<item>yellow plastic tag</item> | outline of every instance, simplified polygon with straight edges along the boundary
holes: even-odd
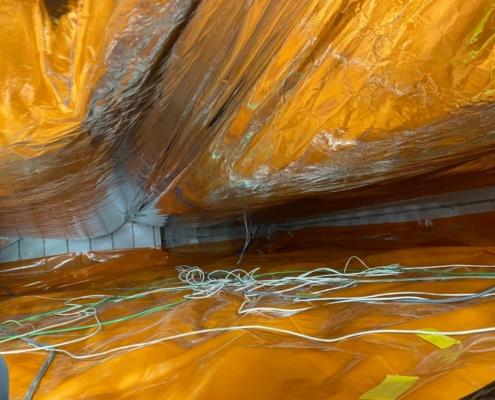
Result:
[[[454,345],[461,343],[460,341],[451,337],[445,335],[431,334],[418,334],[416,335],[432,344],[441,349],[445,349]],[[426,329],[422,329],[426,331],[437,332],[437,330],[432,328],[428,328]]]
[[[385,379],[378,385],[359,397],[360,400],[396,400],[400,396],[406,392],[415,384],[419,377],[415,376],[387,375]]]

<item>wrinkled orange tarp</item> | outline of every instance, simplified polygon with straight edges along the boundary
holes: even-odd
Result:
[[[334,210],[347,206],[349,199],[366,195],[364,202],[378,198],[415,198],[427,193],[456,191],[466,187],[493,185],[495,25],[495,6],[491,0],[443,0],[383,1],[271,0],[239,0],[233,8],[230,0],[87,1],[68,1],[66,11],[57,17],[49,14],[41,0],[25,2],[6,0],[0,4],[0,90],[2,98],[0,109],[0,233],[6,236],[95,237],[112,231],[130,217],[153,223],[163,222],[163,216],[182,215],[204,218],[211,211],[220,217],[313,195],[328,194]]]
[[[495,343],[490,334],[457,336],[461,343],[442,350],[415,335],[378,334],[327,345],[267,332],[243,331],[184,338],[92,360],[78,361],[58,353],[42,381],[35,398],[40,399],[225,399],[355,399],[382,381],[387,374],[418,376],[420,380],[400,399],[458,399],[495,380]],[[270,318],[260,315],[240,316],[237,311],[243,296],[223,293],[208,299],[189,301],[171,309],[109,326],[88,340],[64,347],[76,354],[84,354],[191,330],[240,324],[257,324],[289,329],[319,337],[333,337],[366,329],[385,327],[448,330],[459,330],[495,326],[494,303],[486,300],[447,305],[365,304],[334,304],[285,318]],[[156,250],[136,250],[122,253],[92,253],[78,256],[66,255],[36,261],[3,264],[0,271],[3,295],[0,310],[4,320],[48,309],[56,299],[99,294],[132,292],[132,288],[142,288],[175,276],[174,266],[181,264],[199,265],[208,270],[233,267],[238,258],[227,258],[179,256]],[[424,247],[397,250],[371,255],[368,250],[357,250],[352,254],[361,256],[370,266],[398,263],[405,265],[424,265],[460,263],[491,264],[495,263],[495,247]],[[343,265],[350,253],[329,248],[324,250],[246,256],[241,267],[248,269],[260,267],[261,271],[302,270],[325,266]],[[342,294],[372,294],[385,290],[416,290],[442,292],[478,291],[491,286],[490,280],[466,280],[426,283],[377,284],[342,290]],[[41,353],[6,356],[11,375],[12,399],[21,399],[47,355]],[[141,300],[111,305],[100,314],[101,321],[138,312],[144,308],[172,301],[174,296],[158,293]],[[52,338],[38,337],[39,342],[59,341],[76,338],[77,334],[69,333]],[[3,343],[0,350],[11,349],[23,343]]]

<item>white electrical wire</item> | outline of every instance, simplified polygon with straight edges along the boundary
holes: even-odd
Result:
[[[423,266],[408,266],[402,268],[411,269],[442,269],[473,268],[495,268],[495,265],[470,264],[447,264],[443,265]],[[353,260],[357,260],[360,264],[366,268],[370,268],[360,257],[356,256],[351,256],[347,261],[344,268],[344,272],[346,271],[350,264]],[[392,264],[389,266],[400,266],[400,264]]]
[[[239,258],[236,264],[239,265],[242,263],[242,260],[251,242],[252,238],[250,230],[250,224],[248,224],[248,217],[246,212],[244,212],[244,216],[245,236],[245,242],[240,254]]]
[[[296,302],[326,302],[326,304],[332,304],[350,302],[382,302],[404,300],[410,300],[416,304],[418,303],[416,300],[425,303],[435,301],[438,299],[430,299],[426,297],[416,296],[411,296],[408,294],[425,294],[433,296],[457,298],[462,299],[468,297],[486,298],[495,296],[495,293],[449,293],[415,292],[406,292],[396,292],[375,294],[366,296],[320,297],[311,297],[307,296],[301,297],[297,297],[293,300]],[[439,299],[437,300],[441,301],[443,300]]]
[[[64,326],[80,321],[96,314],[96,310],[93,314],[89,314],[89,310],[88,312],[81,316],[70,320],[36,329],[22,334],[18,334],[13,336],[8,337],[4,339],[0,340],[0,344],[3,343],[8,342],[13,340],[26,338],[31,336],[32,334],[50,330],[56,328]]]
[[[490,327],[474,329],[450,331],[435,331],[416,329],[379,329],[365,330],[344,335],[332,338],[325,338],[313,336],[290,330],[261,325],[238,325],[240,326],[221,327],[204,329],[177,334],[155,339],[148,341],[121,346],[98,352],[87,354],[75,354],[59,347],[67,345],[69,342],[42,347],[34,347],[30,349],[24,349],[0,351],[0,355],[7,355],[46,350],[59,352],[65,354],[74,359],[82,360],[105,356],[124,350],[133,350],[153,345],[167,341],[179,339],[187,337],[202,335],[213,333],[222,333],[234,331],[258,331],[274,333],[295,337],[311,341],[330,344],[360,337],[379,334],[411,334],[459,336],[484,333],[495,332],[495,327]]]
[[[314,301],[326,305],[341,303],[358,302],[374,304],[384,302],[397,302],[419,304],[445,304],[495,296],[495,287],[476,293],[445,293],[410,291],[380,293],[362,296],[331,296],[319,297],[323,294],[367,283],[388,283],[438,281],[466,279],[495,279],[495,275],[476,276],[466,275],[436,275],[403,277],[404,274],[428,273],[431,269],[482,268],[495,268],[491,265],[456,264],[412,267],[404,267],[398,264],[370,267],[359,257],[353,256],[347,260],[343,271],[328,267],[321,267],[294,275],[292,271],[286,271],[287,276],[275,276],[282,272],[258,274],[259,267],[248,271],[239,268],[231,270],[216,270],[208,273],[196,266],[178,266],[178,281],[172,282],[168,286],[151,288],[131,295],[108,295],[96,294],[80,296],[72,298],[48,299],[62,301],[66,308],[50,315],[58,317],[77,316],[70,320],[37,329],[30,323],[22,324],[14,320],[3,321],[0,325],[14,323],[18,325],[32,327],[31,331],[1,339],[0,344],[17,339],[23,339],[59,327],[71,324],[92,316],[97,320],[96,330],[81,338],[42,347],[24,348],[0,353],[7,354],[44,350],[51,350],[69,353],[58,347],[84,340],[98,333],[102,327],[97,314],[98,303],[80,303],[79,301],[89,299],[101,299],[103,304],[118,303],[161,293],[174,293],[181,292],[184,299],[194,300],[210,298],[223,291],[230,291],[243,294],[246,299],[237,312],[242,315],[253,313],[270,316],[286,317],[315,308]],[[256,330],[276,332],[326,343],[334,342],[360,336],[379,333],[432,333],[428,331],[383,329],[364,331],[329,339],[313,337],[292,331],[259,325],[243,325],[234,327],[214,328],[190,332],[136,344],[116,348],[88,356],[95,357],[116,351],[135,348],[177,338],[210,333],[240,330]],[[267,305],[256,305],[255,301],[263,298],[275,298],[293,304],[304,302],[310,306],[289,308]],[[491,327],[474,330],[443,332],[449,335],[492,332],[495,328]],[[364,270],[348,272],[348,268],[354,260],[364,267]],[[308,293],[297,293],[304,288]]]
[[[268,307],[252,307],[246,308],[247,304],[252,302],[252,300],[248,298],[241,305],[238,310],[239,315],[247,314],[272,315],[279,317],[287,317],[292,316],[305,311],[315,308],[316,307],[312,306],[301,308],[290,308]]]
[[[58,351],[58,347],[64,346],[84,341],[98,334],[102,329],[101,321],[100,321],[96,312],[93,315],[97,324],[96,329],[88,334],[71,340],[55,344],[44,345],[40,345],[30,342],[28,343],[33,347],[23,348],[15,350],[0,351],[0,354],[21,354],[34,352],[39,351]],[[21,339],[23,338],[17,336],[16,338]],[[55,325],[51,326],[54,327]]]
[[[423,266],[409,266],[404,268],[417,269],[426,269],[424,270],[433,269],[447,269],[468,268],[495,268],[495,265],[470,264],[447,264],[443,265]]]

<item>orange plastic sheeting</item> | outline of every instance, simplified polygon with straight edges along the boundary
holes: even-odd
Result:
[[[349,198],[415,198],[427,192],[454,191],[467,187],[494,184],[493,159],[495,7],[492,0],[470,0],[468,8],[463,0],[360,0],[356,1],[298,0],[238,0],[233,8],[231,0],[125,1],[67,0],[65,13],[50,15],[42,1],[3,0],[0,6],[0,209],[0,234],[6,236],[95,237],[111,232],[131,217],[156,224],[165,216],[183,214],[204,217],[209,209],[220,215],[238,213],[246,207],[265,207],[298,198],[325,193],[339,201],[333,208],[342,208]],[[366,196],[355,192],[366,187]]]
[[[137,195],[129,187],[123,191],[121,176],[117,177],[117,165],[120,159],[134,153],[133,145],[127,143],[129,132],[136,124],[147,100],[142,88],[152,75],[150,71],[160,61],[163,48],[169,44],[191,7],[192,1],[175,1],[165,0],[146,2],[133,0],[115,1],[86,0],[82,1],[69,0],[57,3],[67,6],[60,15],[52,15],[46,9],[44,0],[25,1],[5,0],[0,3],[0,194],[0,232],[6,236],[85,237],[110,233],[124,223],[133,205],[127,198]]]
[[[389,376],[419,377],[400,399],[457,399],[495,381],[495,358],[493,333],[455,336],[461,342],[442,349],[415,334],[377,334],[326,344],[269,332],[244,330],[200,335],[170,341],[87,360],[75,360],[62,353],[56,354],[36,393],[36,399],[217,399],[356,399],[381,383]],[[106,326],[89,338],[62,348],[74,354],[83,355],[199,329],[240,325],[259,325],[287,329],[319,337],[331,338],[363,330],[384,328],[409,329],[463,330],[495,326],[495,308],[490,298],[454,304],[341,304],[325,305],[288,317],[271,317],[261,314],[240,315],[238,311],[244,297],[234,293],[220,292],[207,299],[188,300],[177,305]],[[0,307],[3,321],[63,307],[61,300],[84,296],[71,302],[80,304],[102,298],[95,295],[129,295],[170,283],[176,276],[175,266],[180,264],[199,265],[207,271],[222,268],[232,269],[238,259],[193,258],[187,259],[156,250],[54,257],[36,261],[1,265],[3,298]],[[468,264],[495,264],[495,248],[469,247],[407,249],[365,256],[369,267],[394,263],[405,265]],[[302,271],[323,266],[343,266],[349,255],[332,257],[332,252],[324,250],[245,257],[242,267],[247,270],[259,267],[258,273],[294,270]],[[492,280],[473,278],[439,282],[375,283],[337,291],[339,295],[361,295],[392,291],[427,291],[445,293],[480,291],[492,286]],[[47,356],[41,351],[35,354],[5,355],[10,371],[12,399],[21,399]],[[182,299],[175,294],[156,291],[148,296],[108,304],[99,310],[99,322],[120,318]],[[77,339],[95,331],[91,329],[35,337],[38,343],[48,344]],[[51,316],[29,322],[36,328],[41,328],[71,317]],[[30,347],[20,340],[0,344],[0,352]],[[15,327],[16,332],[27,331],[34,327]],[[93,322],[90,316],[84,323]]]
[[[122,58],[134,64],[124,66],[128,68],[136,65],[144,55],[144,48],[127,43],[143,34],[142,29],[150,30],[151,26],[137,26],[142,23],[167,14],[171,23],[174,13],[186,11],[189,1],[183,1],[182,8],[170,1],[161,0],[148,5],[135,0],[116,1],[112,0],[103,2],[90,0],[79,1],[67,0],[66,9],[59,15],[50,15],[43,0],[18,2],[13,0],[5,0],[0,6],[1,25],[0,38],[2,45],[0,52],[0,87],[3,98],[0,114],[0,138],[6,155],[12,152],[24,157],[35,157],[63,144],[59,139],[67,141],[75,134],[74,130],[82,121],[95,86],[102,86],[101,78],[122,66]],[[121,69],[122,76],[112,76],[113,83],[117,86],[127,70]],[[166,35],[152,40],[166,41]],[[116,87],[115,90],[124,90],[126,87]],[[112,100],[99,98],[99,102]],[[167,34],[162,28],[158,33]]]
[[[240,2],[239,7],[225,15],[222,3],[213,17],[208,6],[219,2],[207,1],[200,5],[196,17],[184,32],[175,49],[176,59],[165,75],[163,93],[169,101],[156,107],[138,135],[157,137],[165,121],[180,139],[169,147],[153,176],[157,178],[177,165],[189,167],[179,178],[172,177],[160,183],[165,186],[162,198],[153,204],[156,213],[203,212],[210,207],[220,213],[246,205],[259,206],[324,192],[346,199],[348,191],[374,184],[394,181],[387,196],[414,197],[428,188],[429,192],[455,190],[482,181],[486,175],[475,173],[490,168],[489,153],[493,142],[495,39],[495,6],[491,0],[474,0],[466,8],[461,1],[339,1],[313,0],[292,2],[262,1],[255,7],[249,2]],[[196,151],[184,153],[181,163],[171,156],[186,144],[191,149],[209,146],[191,165],[190,158]],[[383,188],[371,185],[369,196],[379,196]],[[402,186],[397,182],[418,176],[414,184]],[[220,54],[214,58],[211,49],[217,34],[222,39],[213,46]],[[186,139],[194,129],[199,141]],[[202,32],[209,40],[193,42]],[[159,179],[153,179],[153,189],[160,188]],[[283,35],[283,24],[291,25]],[[200,73],[207,65],[208,75]],[[180,97],[174,93],[188,94]]]

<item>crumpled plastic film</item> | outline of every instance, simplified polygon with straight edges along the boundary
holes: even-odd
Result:
[[[27,1],[7,0],[0,3],[0,70],[0,90],[2,98],[0,110],[0,231],[6,236],[94,237],[109,233],[124,223],[138,206],[136,201],[137,189],[119,166],[121,160],[135,153],[130,134],[146,104],[151,86],[149,82],[161,60],[193,6],[193,1],[174,1],[164,0],[149,2],[130,0],[119,1],[67,0],[65,12],[55,17],[47,12],[43,0]]]
[[[408,379],[400,400],[431,399],[446,400],[462,398],[495,380],[495,358],[493,333],[454,336],[456,340],[443,339],[439,345],[416,334],[380,333],[327,344],[273,332],[245,330],[191,336],[78,361],[64,353],[56,353],[35,393],[35,399],[139,399],[162,398],[185,399],[301,399],[356,399],[366,394],[388,391],[387,382]],[[92,333],[89,338],[61,347],[75,355],[82,356],[195,330],[238,325],[260,325],[329,338],[369,329],[423,329],[429,332],[462,330],[495,326],[494,303],[487,298],[449,304],[363,303],[322,304],[311,310],[284,317],[263,313],[240,314],[239,309],[246,298],[234,291],[220,291],[207,298],[191,299],[168,308],[162,307],[180,300],[175,294],[157,290],[177,278],[176,265],[200,266],[206,271],[233,268],[236,258],[182,257],[156,250],[136,250],[122,253],[89,253],[77,256],[68,255],[2,265],[0,272],[2,278],[1,327],[27,332],[74,318],[74,313],[60,310],[75,304],[88,304],[108,296],[128,296],[99,308],[99,322],[104,324],[111,320],[120,321],[104,325],[96,333],[93,328],[50,335],[46,329],[33,339],[40,345],[78,339]],[[351,254],[360,255],[369,267],[394,264],[406,266],[453,264],[494,264],[495,249],[488,247],[424,247],[372,254],[363,250],[332,257],[327,249],[276,254],[247,256],[240,267],[248,271],[257,267],[257,274],[287,271],[305,272],[320,267],[343,266]],[[464,293],[492,287],[492,280],[471,275],[471,279],[428,282],[371,283],[342,289],[332,295],[359,296],[401,291],[424,291],[443,293]],[[11,375],[11,399],[22,399],[47,357],[46,350],[33,353],[5,355]],[[0,353],[29,346],[20,340],[0,343]],[[265,297],[252,306],[273,305],[287,308],[286,302]],[[19,320],[44,312],[41,319],[30,318],[19,328],[4,321],[11,319]],[[57,327],[63,329],[95,322],[90,315],[82,321]],[[469,275],[479,270],[466,268],[457,272]],[[155,291],[145,296],[139,294],[151,290]],[[49,310],[57,310],[61,315],[55,315]],[[359,263],[348,267],[354,270]]]
[[[208,25],[201,30],[204,40],[198,41],[194,22],[184,31],[175,48],[176,56],[165,76],[163,91],[166,102],[156,107],[138,134],[144,140],[151,133],[155,139],[148,146],[157,149],[158,134],[167,126],[177,132],[177,141],[159,155],[149,184],[156,191],[162,185],[162,196],[139,214],[141,218],[182,213],[195,214],[199,219],[210,209],[219,214],[231,211],[274,204],[303,196],[330,193],[329,200],[338,196],[341,208],[355,189],[368,188],[366,199],[382,195],[380,184],[389,184],[387,195],[405,198],[421,194],[456,190],[464,186],[489,184],[494,122],[494,5],[492,1],[478,0],[463,8],[457,1],[314,1],[296,2],[257,2],[265,7],[262,13],[248,2],[239,2],[239,19],[232,30],[224,32],[236,14],[223,15],[221,10],[212,19],[206,10],[210,2],[202,2],[196,19]],[[276,24],[273,32],[263,30],[264,17]],[[208,148],[190,161],[197,148],[208,143]],[[179,150],[187,140],[189,152],[181,154]],[[282,22],[291,25],[280,37]],[[212,57],[211,46],[218,50],[218,57]],[[194,139],[188,134],[194,130],[198,134]],[[170,175],[175,165],[183,165]],[[295,14],[285,22],[288,12]],[[171,153],[178,153],[178,162]]]
[[[203,0],[117,1],[65,0],[66,10],[58,18],[48,13],[41,0],[25,2],[7,0],[0,5],[1,70],[0,87],[3,98],[0,115],[0,233],[5,236],[99,236],[110,232],[130,218],[155,224],[172,215],[205,216],[210,210],[220,217],[318,194],[337,196],[336,210],[364,189],[369,197],[414,198],[428,193],[454,191],[469,187],[493,184],[494,89],[494,5],[492,0],[471,0],[467,8],[461,0],[415,0],[406,2],[366,0],[351,1],[304,0],[296,1],[260,0]]]

